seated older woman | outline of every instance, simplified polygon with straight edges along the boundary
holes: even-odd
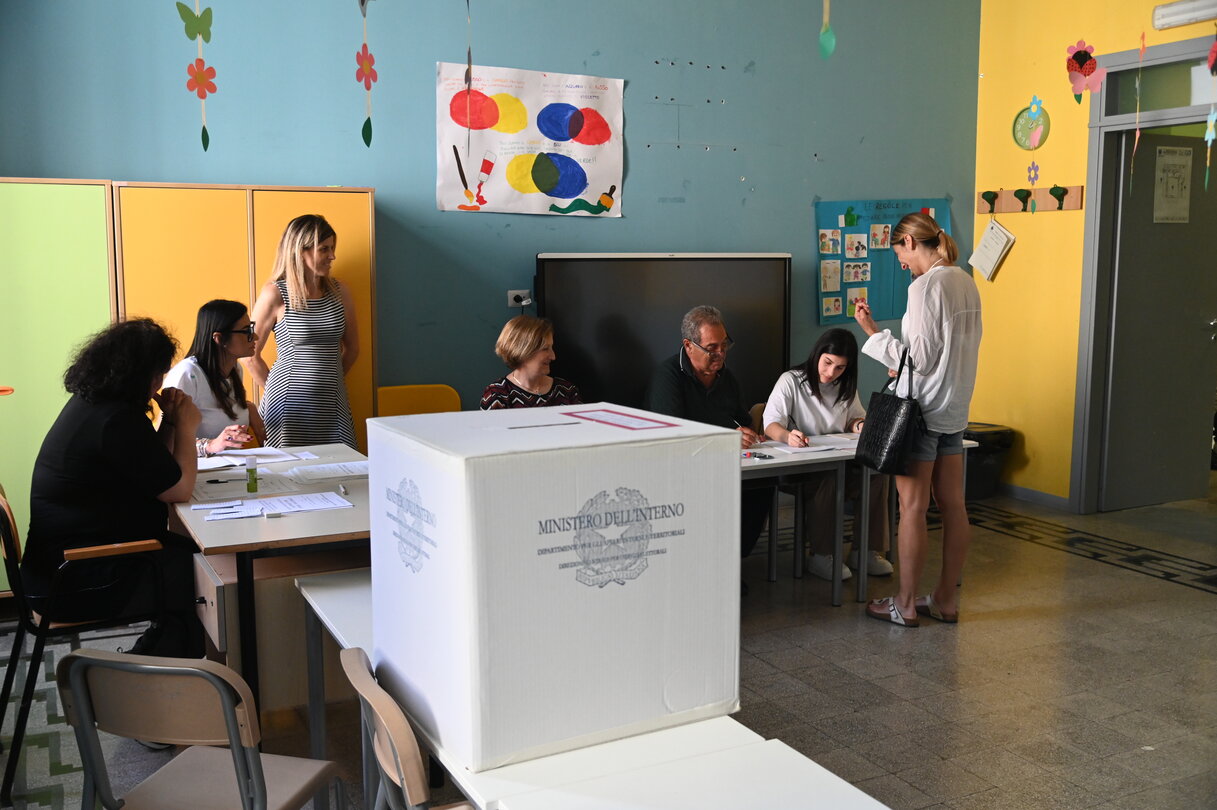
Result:
[[[72,395],[44,439],[33,469],[28,538],[21,572],[33,608],[44,613],[49,606],[54,620],[73,621],[151,611],[158,589],[164,604],[160,618],[130,651],[171,656],[201,656],[203,632],[194,611],[193,541],[167,530],[168,504],[189,500],[196,482],[196,432],[202,416],[190,397],[171,387],[160,389],[177,347],[174,341],[155,321],[137,319],[114,324],[97,334],[80,349],[64,376],[65,387]],[[57,574],[66,549],[146,539],[158,539],[163,547],[152,553],[158,558],[159,584],[145,555],[108,557],[76,562]],[[163,413],[159,429],[147,417],[154,399]],[[49,605],[52,583],[56,591],[53,607]]]
[[[521,314],[508,321],[501,332],[495,346],[495,352],[511,370],[505,377],[487,386],[483,394],[480,407],[484,410],[578,404],[582,402],[577,386],[568,381],[550,375],[550,364],[556,357],[553,347],[553,325],[546,319]]]

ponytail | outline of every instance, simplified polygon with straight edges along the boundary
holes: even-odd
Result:
[[[890,243],[894,244],[909,234],[918,242],[932,249],[947,263],[953,265],[958,259],[958,248],[952,237],[943,230],[932,217],[924,213],[919,212],[904,216],[891,233]]]

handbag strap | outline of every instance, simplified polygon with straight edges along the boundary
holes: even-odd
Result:
[[[912,381],[911,377],[913,366],[912,362],[907,362],[909,350],[906,346],[902,352],[900,365],[898,369],[897,374],[892,383],[892,390],[895,395],[899,396],[898,388],[901,377],[907,363],[910,373],[908,393],[906,399],[913,399],[912,385]]]

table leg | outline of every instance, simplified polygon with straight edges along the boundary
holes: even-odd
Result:
[[[239,551],[236,555],[237,575],[238,619],[239,627],[242,676],[250,688],[255,706],[260,706],[260,699],[256,629],[256,613],[252,553]]]
[[[836,472],[837,479],[835,515],[832,595],[832,606],[838,606],[842,605],[842,580],[844,560],[843,546],[844,542],[844,508],[845,476],[846,462],[842,461],[837,465]]]
[[[856,602],[865,602],[867,598],[869,552],[869,529],[870,517],[869,510],[871,470],[860,466],[861,481],[860,494],[855,514],[854,546],[858,553],[858,571],[853,572],[856,578]]]
[[[323,650],[321,624],[312,607],[306,608],[306,658],[308,693],[308,715],[310,756],[315,759],[325,759],[326,739],[325,695]],[[328,789],[318,790],[314,797],[313,806],[321,810],[328,810]]]
[[[779,487],[774,486],[769,518],[768,557],[768,582],[777,582],[777,532]]]
[[[795,483],[795,521],[793,539],[794,554],[793,565],[793,577],[797,579],[803,577],[804,571],[804,557],[805,553],[803,527],[803,489],[804,483]]]

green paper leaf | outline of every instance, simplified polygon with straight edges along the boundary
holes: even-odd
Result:
[[[819,44],[820,54],[823,59],[827,59],[834,53],[836,44],[836,37],[830,26],[825,26],[820,33],[819,38]]]
[[[1037,207],[1037,201],[1033,198],[1030,202],[1030,211],[1033,215],[1036,211]]]
[[[209,146],[209,135],[206,126],[203,126],[201,132],[201,140],[204,151],[207,151]]]
[[[372,124],[369,116],[365,121],[362,127],[362,137],[366,146],[370,148],[372,137]]]
[[[1074,94],[1074,98],[1076,103],[1081,104],[1082,96],[1082,94]]]

